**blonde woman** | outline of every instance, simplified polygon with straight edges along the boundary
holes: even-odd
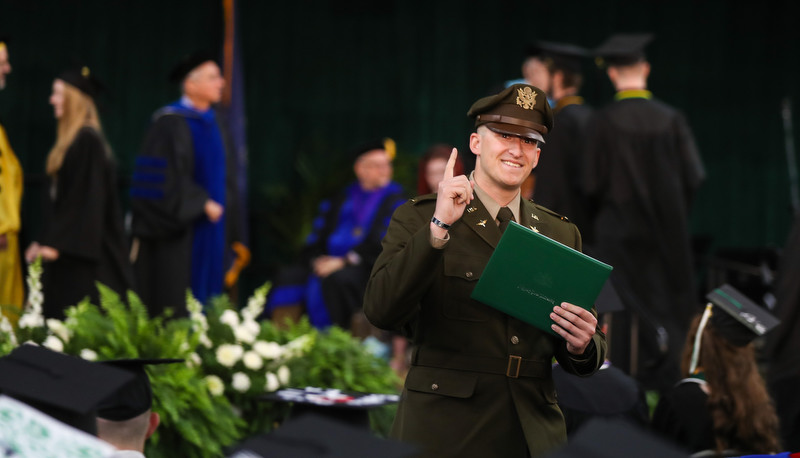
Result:
[[[54,80],[50,101],[57,121],[57,138],[46,160],[48,183],[46,190],[44,229],[39,242],[33,242],[26,251],[26,259],[30,262],[40,255],[45,262],[43,280],[44,303],[43,310],[46,317],[62,318],[64,308],[77,303],[88,296],[97,304],[98,292],[94,282],[100,282],[121,293],[132,286],[132,271],[125,254],[127,249],[123,231],[121,210],[118,199],[114,164],[110,150],[104,138],[94,99],[102,87],[87,67],[78,70],[66,71]]]

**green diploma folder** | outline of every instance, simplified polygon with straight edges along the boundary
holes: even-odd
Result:
[[[553,322],[550,317],[553,308],[563,302],[568,302],[588,310],[592,307],[612,270],[611,266],[514,222],[508,226],[472,292],[472,298],[557,336],[551,328]]]

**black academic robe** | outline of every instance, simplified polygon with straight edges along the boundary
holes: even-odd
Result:
[[[583,141],[586,123],[593,110],[582,103],[582,98],[571,96],[561,99],[554,110],[554,124],[556,128],[547,135],[546,143],[541,145],[541,154],[535,170],[536,181],[533,198],[536,203],[566,216],[583,232],[586,224],[584,198],[581,189],[582,165],[584,149]],[[591,241],[585,239],[584,244]]]
[[[59,258],[55,261],[45,263],[42,280],[44,297],[43,310],[44,316],[63,319],[63,310],[89,296],[94,304],[98,304],[98,292],[94,282],[100,282],[121,294],[133,286],[132,270],[128,258],[128,246],[124,235],[121,209],[118,197],[115,167],[98,132],[91,127],[83,127],[67,150],[61,167],[54,178],[49,181],[45,198],[45,230],[39,242],[43,245],[51,246],[59,251]]]
[[[193,223],[205,214],[204,207],[209,193],[194,181],[194,151],[191,131],[183,116],[169,111],[158,111],[147,133],[140,154],[137,158],[131,194],[134,269],[137,283],[137,292],[152,316],[160,315],[168,308],[172,308],[175,316],[184,316],[188,313],[185,306],[186,293],[191,284],[191,264]],[[231,140],[218,116],[218,124],[222,134],[227,158],[227,200],[224,204],[228,245],[239,238],[238,192],[235,173],[236,167]]]
[[[652,422],[652,429],[658,434],[668,440],[694,453],[705,450],[713,450],[717,447],[713,429],[713,421],[707,406],[708,396],[701,388],[701,382],[695,379],[687,379],[662,395],[654,412]]]
[[[800,396],[796,393],[800,382],[800,335],[798,328],[800,324],[800,252],[800,216],[795,222],[783,251],[774,288],[776,300],[774,313],[782,322],[777,328],[767,335],[763,353],[768,363],[768,378],[771,395],[775,401],[776,411],[780,419],[783,447],[788,450],[800,450]]]
[[[689,229],[689,210],[692,197],[704,178],[704,169],[692,135],[684,117],[676,110],[661,102],[642,98],[630,98],[617,101],[596,112],[588,122],[585,147],[583,186],[588,197],[589,221],[587,239],[592,242],[587,251],[614,267],[611,279],[627,310],[615,314],[610,336],[611,362],[630,374],[630,310],[639,318],[639,354],[636,378],[648,389],[667,389],[680,378],[679,360],[690,318],[701,309],[697,301]]]

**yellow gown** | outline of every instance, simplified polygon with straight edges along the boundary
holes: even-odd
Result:
[[[22,307],[24,296],[20,258],[18,234],[20,229],[20,208],[23,189],[23,178],[21,166],[9,144],[5,131],[0,124],[0,234],[5,235],[8,244],[5,249],[0,250],[0,311],[9,318],[13,325],[17,320],[18,315],[12,311],[7,306]]]

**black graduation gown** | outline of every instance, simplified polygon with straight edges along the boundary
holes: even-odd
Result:
[[[708,395],[701,388],[699,384],[691,381],[687,381],[678,384],[672,389],[661,396],[653,415],[652,428],[656,433],[693,453],[705,450],[715,450],[716,444],[713,429],[713,422],[707,406]]]
[[[700,310],[696,293],[688,220],[690,203],[705,174],[693,137],[683,115],[660,101],[628,97],[597,111],[590,119],[587,128],[583,186],[588,197],[589,221],[587,239],[592,241],[586,251],[615,267],[611,279],[626,307],[626,311],[615,314],[611,334],[611,362],[630,374],[630,311],[635,311],[639,318],[639,356],[636,377],[646,389],[667,389],[680,378],[679,365],[680,354],[691,317]]]
[[[569,96],[562,99],[556,107],[554,117],[554,130],[547,136],[545,144],[541,145],[541,154],[535,170],[536,180],[533,199],[536,203],[568,217],[584,233],[586,221],[581,182],[585,127],[593,109],[582,104],[582,98]],[[590,240],[584,239],[585,244]]]
[[[118,198],[115,167],[100,136],[93,128],[83,127],[67,150],[62,165],[54,181],[49,181],[45,198],[45,229],[40,243],[59,250],[59,257],[56,261],[45,263],[42,280],[44,297],[43,310],[45,317],[63,318],[63,310],[89,296],[94,304],[98,304],[98,292],[94,282],[99,281],[122,295],[133,286],[133,279],[123,227],[121,208]]]
[[[167,307],[172,308],[176,317],[188,315],[185,305],[186,292],[191,286],[191,262],[193,227],[194,222],[205,215],[204,207],[209,194],[194,181],[194,148],[190,127],[181,114],[160,110],[154,116],[154,120],[147,132],[141,152],[136,161],[131,194],[134,269],[137,285],[137,292],[151,316],[161,315]],[[236,186],[235,163],[230,139],[218,113],[217,114],[227,158],[227,200],[224,204],[228,245],[239,238],[238,217],[238,190]]]
[[[800,335],[797,330],[800,325],[800,253],[800,216],[795,222],[783,251],[774,288],[776,302],[774,313],[781,320],[781,324],[766,337],[764,352],[769,368],[768,377],[770,392],[775,402],[776,412],[780,419],[782,442],[786,450],[800,450],[800,397],[797,390],[800,385]]]

